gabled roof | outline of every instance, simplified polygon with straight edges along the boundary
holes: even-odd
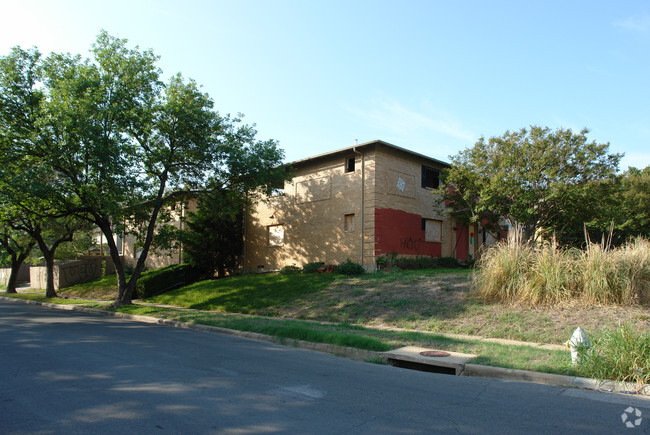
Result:
[[[339,155],[352,154],[355,150],[360,151],[377,146],[381,146],[390,149],[425,160],[430,163],[446,167],[450,167],[450,164],[416,152],[397,146],[381,140],[374,140],[353,146],[325,153],[288,163],[291,165],[299,165],[313,162],[320,159],[329,158]]]

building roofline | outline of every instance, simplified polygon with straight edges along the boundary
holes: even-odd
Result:
[[[371,141],[348,147],[325,153],[298,160],[288,163],[290,165],[298,165],[310,162],[316,160],[333,156],[339,154],[352,153],[356,149],[369,148],[378,145],[417,157],[421,158],[442,166],[451,167],[449,163],[409,150],[389,143],[381,140],[374,140]]]

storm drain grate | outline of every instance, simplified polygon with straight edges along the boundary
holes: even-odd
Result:
[[[385,351],[384,355],[388,363],[398,367],[437,373],[443,373],[453,375],[460,375],[464,372],[465,364],[477,355],[459,353],[459,352],[437,350],[424,348],[415,346],[406,346],[386,352]]]

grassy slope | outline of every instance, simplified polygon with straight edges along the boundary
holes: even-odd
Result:
[[[158,317],[186,322],[210,325],[237,330],[261,333],[277,337],[346,346],[375,351],[384,351],[395,348],[412,345],[479,355],[471,362],[501,367],[571,375],[575,375],[575,370],[570,365],[570,359],[567,352],[556,350],[547,350],[535,347],[506,345],[469,339],[455,339],[434,334],[411,331],[387,331],[346,324],[327,324],[294,320],[287,320],[197,311],[192,311],[146,306],[131,306],[120,308],[120,312]]]
[[[226,312],[249,313],[269,307],[294,303],[310,296],[309,295],[324,289],[336,279],[336,275],[328,274],[293,275],[265,274],[263,275],[247,275],[218,280],[203,281],[148,299],[147,302],[166,304],[190,308]]]
[[[116,275],[107,275],[86,282],[62,289],[57,292],[60,296],[104,300],[114,300],[117,296],[117,280]]]
[[[560,344],[567,340],[578,325],[589,333],[606,328],[616,328],[619,323],[630,323],[640,330],[650,330],[650,309],[637,306],[589,306],[570,304],[530,308],[499,303],[485,303],[468,293],[468,270],[434,270],[371,274],[349,278],[326,274],[300,275],[250,275],[213,281],[204,281],[152,298],[146,301],[190,308],[276,317],[346,323],[375,327],[395,327],[419,331],[464,334],[535,342]]]
[[[212,325],[294,339],[328,343],[371,350],[384,350],[405,345],[414,345],[477,354],[476,363],[505,367],[568,374],[574,374],[567,352],[482,342],[477,340],[449,339],[430,332],[452,332],[542,342],[563,342],[577,325],[594,329],[616,326],[620,319],[636,321],[640,330],[649,330],[650,310],[644,307],[556,307],[528,308],[481,302],[467,293],[468,271],[448,270],[429,270],[371,274],[350,278],[328,274],[294,275],[250,275],[219,280],[204,281],[152,298],[147,301],[209,311],[187,311],[154,307],[131,306],[120,311]],[[60,291],[60,295],[109,299],[115,298],[115,277],[106,277]],[[329,324],[282,319],[286,317],[333,321]],[[373,326],[399,326],[409,331],[384,331]],[[249,317],[222,313],[244,313],[274,317]],[[28,297],[42,300],[42,296]]]

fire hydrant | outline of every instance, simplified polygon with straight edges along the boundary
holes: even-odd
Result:
[[[579,359],[578,349],[582,347],[589,347],[590,344],[584,331],[579,326],[573,333],[571,337],[565,344],[567,348],[571,351],[572,364],[575,365],[578,363]]]

